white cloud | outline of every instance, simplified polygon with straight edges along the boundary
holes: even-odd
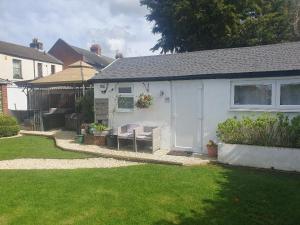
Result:
[[[38,37],[44,43],[45,49],[49,49],[59,37],[71,44],[79,47],[88,48],[91,43],[98,43],[102,46],[102,53],[114,57],[116,50],[120,50],[126,56],[148,55],[153,54],[149,49],[155,44],[158,37],[151,34],[151,24],[148,23],[145,18],[147,11],[145,7],[141,7],[138,0],[90,0],[86,1],[76,0],[51,0],[45,1],[25,0],[0,0],[0,7],[0,40],[28,45],[33,37]]]

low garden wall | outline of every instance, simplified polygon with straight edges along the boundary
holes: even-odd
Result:
[[[236,144],[225,144],[221,143],[218,147],[218,161],[222,163],[233,165],[241,166],[245,166],[270,169],[271,168],[288,171],[295,171],[300,172],[300,149],[296,148],[267,147],[263,146],[244,145]]]

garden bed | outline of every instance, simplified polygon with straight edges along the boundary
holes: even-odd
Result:
[[[291,171],[295,171],[300,172],[300,149],[294,148],[271,147],[259,146],[246,145],[234,144],[225,144],[221,143],[223,144],[219,144],[218,157],[218,161],[222,163],[233,165],[254,167],[261,168],[266,168],[268,169],[273,168],[279,170]]]

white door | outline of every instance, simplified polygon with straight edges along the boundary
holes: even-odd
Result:
[[[201,132],[202,99],[202,82],[195,80],[190,80],[188,81],[176,81],[172,82],[172,141],[173,149],[176,150],[199,152],[201,151],[202,139]]]

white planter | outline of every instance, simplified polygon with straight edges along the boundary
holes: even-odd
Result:
[[[288,148],[273,147],[257,146],[247,145],[227,144],[221,143],[218,147],[218,161],[222,163],[233,165],[254,167],[261,168],[272,168],[280,170],[291,171],[295,171],[300,172],[300,149]]]

